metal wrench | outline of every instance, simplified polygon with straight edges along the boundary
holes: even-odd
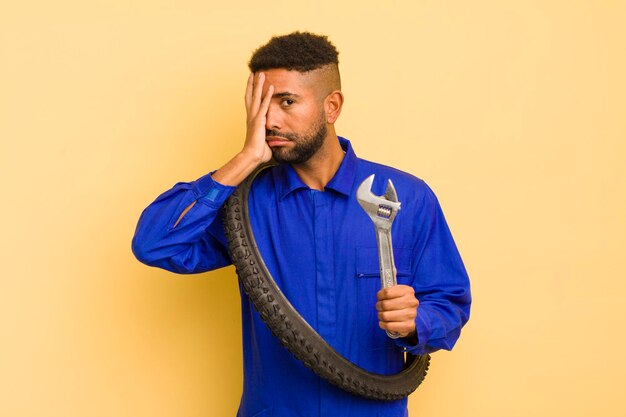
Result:
[[[378,196],[372,193],[371,190],[375,175],[373,173],[363,181],[357,190],[357,201],[370,217],[374,224],[376,231],[380,269],[381,283],[381,287],[385,288],[393,286],[397,284],[396,277],[396,270],[393,253],[393,249],[391,237],[391,226],[400,208],[400,203],[398,200],[396,191],[391,180],[389,179],[384,196]],[[398,333],[387,331],[387,335],[391,338],[395,339],[401,337]]]

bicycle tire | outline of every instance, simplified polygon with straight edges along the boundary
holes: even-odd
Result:
[[[226,202],[224,208],[224,226],[229,245],[229,252],[244,290],[263,320],[275,337],[299,360],[309,369],[332,384],[352,394],[374,400],[391,401],[407,397],[411,393],[421,384],[427,373],[430,361],[430,355],[414,355],[407,353],[405,368],[396,374],[386,375],[369,372],[346,359],[325,341],[300,315],[284,295],[271,276],[258,250],[250,222],[248,210],[248,200],[251,184],[259,173],[274,164],[267,164],[260,167],[240,184]]]

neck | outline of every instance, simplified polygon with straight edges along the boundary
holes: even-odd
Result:
[[[333,177],[337,171],[345,155],[336,135],[334,129],[330,129],[325,139],[323,146],[306,162],[292,166],[300,178],[306,185],[312,189],[323,191],[324,188]]]

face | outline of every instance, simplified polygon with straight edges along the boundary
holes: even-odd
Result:
[[[274,159],[278,162],[297,164],[306,162],[321,149],[324,144],[328,132],[323,100],[312,79],[312,75],[281,69],[264,70],[266,77],[264,92],[270,84],[274,86],[274,93],[267,112],[266,121],[266,140],[272,151]]]

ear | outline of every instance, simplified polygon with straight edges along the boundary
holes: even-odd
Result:
[[[333,124],[337,119],[340,115],[344,99],[342,92],[338,90],[335,90],[326,97],[324,101],[324,107],[326,116],[326,120],[328,124]]]

